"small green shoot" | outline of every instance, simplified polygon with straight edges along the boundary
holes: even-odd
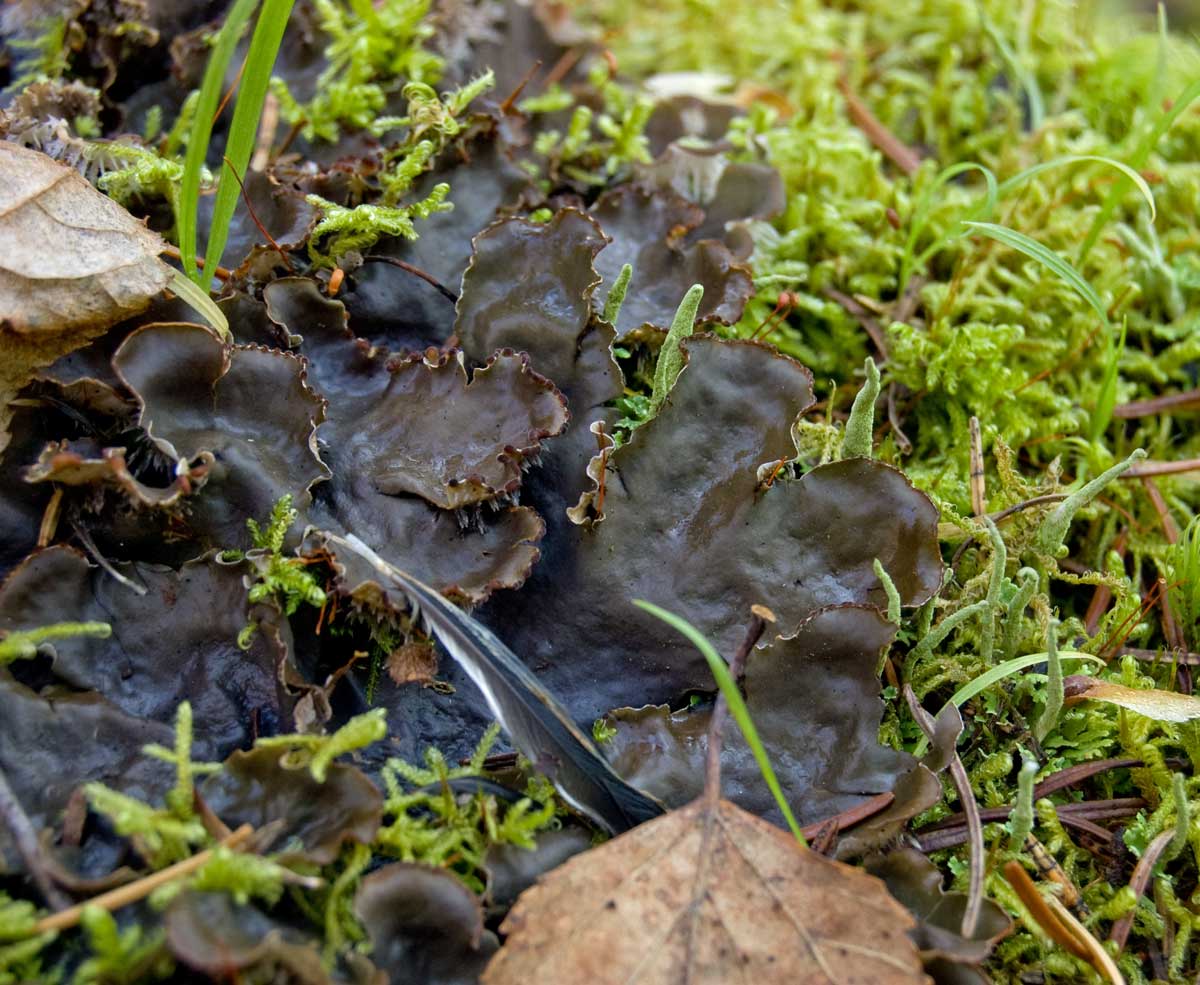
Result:
[[[766,783],[790,830],[801,846],[807,847],[807,843],[783,792],[781,786],[737,685],[730,673],[726,663],[709,642],[690,622],[664,609],[643,600],[634,600],[635,605],[666,623],[687,638],[705,658],[730,711],[754,757]]]
[[[1016,799],[1009,820],[1009,829],[1010,833],[1009,846],[1010,851],[1017,852],[1023,850],[1026,839],[1032,832],[1034,821],[1033,796],[1036,775],[1039,769],[1038,762],[1032,757],[1024,756],[1018,776],[1018,787]]]
[[[1047,737],[1056,725],[1064,703],[1064,687],[1062,667],[1057,644],[1057,620],[1051,619],[1046,632],[1047,652],[1047,678],[1043,708],[1041,713],[1032,728],[1032,733],[1039,743]]]
[[[866,381],[856,394],[846,426],[842,444],[841,458],[870,458],[872,454],[874,419],[874,408],[880,392],[880,374],[873,360],[868,357],[865,363]]]
[[[687,292],[677,308],[665,341],[659,353],[655,369],[651,399],[652,410],[657,414],[684,366],[680,343],[694,333],[695,320],[704,292],[702,285],[694,284]]]
[[[884,590],[887,600],[887,617],[889,622],[899,627],[901,619],[901,597],[893,580],[884,568],[880,560],[876,557],[873,562],[873,571]]]
[[[1103,488],[1145,457],[1144,449],[1136,449],[1125,460],[1116,464],[1074,492],[1047,515],[1037,533],[1036,547],[1045,554],[1052,557],[1058,556],[1066,550],[1064,543],[1070,524],[1075,514],[1099,494]]]
[[[610,289],[606,297],[602,316],[610,325],[615,325],[625,298],[632,275],[633,269],[631,264],[626,263],[622,267]]]
[[[326,595],[310,566],[301,558],[283,556],[283,550],[287,533],[296,520],[297,512],[292,506],[292,497],[288,493],[275,504],[265,528],[261,528],[255,520],[247,519],[247,527],[255,549],[246,554],[236,551],[225,551],[224,558],[232,562],[244,558],[257,568],[257,581],[249,589],[248,600],[251,604],[273,603],[287,616],[292,616],[303,603],[318,608],[326,604]],[[254,622],[250,622],[239,635],[238,643],[241,648],[248,649],[258,628]]]

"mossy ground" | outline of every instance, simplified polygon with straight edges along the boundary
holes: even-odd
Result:
[[[965,618],[932,649],[918,648],[888,679],[910,684],[930,709],[1006,655],[1042,651],[1052,624],[1062,645],[1102,655],[1110,678],[1137,687],[1178,687],[1191,677],[1169,646],[1200,647],[1200,630],[1187,597],[1196,591],[1194,541],[1169,545],[1200,506],[1195,471],[1159,475],[1156,492],[1139,479],[1118,479],[1074,519],[1061,558],[1040,549],[1035,536],[1052,503],[1021,510],[1000,523],[1007,563],[998,583],[990,577],[996,553],[971,513],[969,420],[979,418],[985,464],[986,508],[994,514],[1041,495],[1070,491],[1140,447],[1159,463],[1194,459],[1200,447],[1194,411],[1110,417],[1111,406],[1194,389],[1200,345],[1200,110],[1191,104],[1200,74],[1200,47],[1147,12],[1091,2],[885,2],[728,5],[702,2],[630,3],[616,0],[584,8],[603,23],[621,71],[642,78],[664,72],[695,72],[751,107],[729,135],[744,155],[767,160],[784,175],[788,196],[784,214],[756,231],[756,298],[732,333],[768,338],[812,367],[826,405],[806,430],[815,458],[833,446],[827,423],[848,413],[868,353],[882,363],[880,452],[939,502],[954,568],[936,608],[903,623],[914,643],[954,612],[993,595],[982,617]],[[1194,726],[1161,724],[1099,704],[1068,706],[1039,744],[1029,730],[1045,701],[1044,676],[1026,672],[968,702],[961,751],[981,807],[1012,805],[1022,756],[1037,762],[1038,780],[1086,760],[1139,758],[1146,767],[1100,774],[1087,788],[1053,800],[1141,796],[1149,806],[1124,829],[1123,845],[1136,853],[1178,817],[1171,769],[1180,770],[1188,798],[1199,794]],[[1162,869],[1135,911],[1133,936],[1118,963],[1130,981],[1194,978],[1199,826],[1187,825],[1188,848]],[[1030,856],[1010,849],[1006,824],[986,825],[987,893],[1019,917],[1016,932],[1000,944],[987,969],[1000,982],[1044,972],[1047,981],[1081,981],[1094,973],[1046,942],[999,872],[1014,857],[1034,872]],[[1130,905],[1127,868],[1109,869],[1060,823],[1049,800],[1036,804],[1034,832],[1082,891],[1098,938]],[[985,168],[1001,188],[989,219],[1025,234],[1069,260],[1105,305],[1102,317],[1072,285],[1027,255],[964,229],[988,197]],[[874,144],[855,102],[921,161],[911,174]],[[884,737],[911,749],[917,731],[895,686]],[[1157,217],[1121,172],[1083,156],[1106,156],[1135,167],[1153,190]],[[957,889],[966,888],[966,848],[936,854]],[[1029,608],[1010,606],[1025,562],[1038,583]],[[1010,607],[1008,650],[981,645]],[[1113,599],[1089,625],[1088,607],[1101,591]],[[883,328],[885,352],[873,346],[866,321]],[[1064,162],[1011,183],[1004,182],[1052,160]],[[1151,587],[1165,579],[1168,617]],[[1154,663],[1121,647],[1163,654]]]
[[[799,432],[812,463],[835,454],[869,355],[882,371],[875,454],[902,469],[941,508],[949,579],[937,602],[902,617],[901,643],[884,669],[885,741],[912,750],[921,737],[899,690],[907,683],[930,710],[1007,658],[1060,647],[1101,657],[1104,677],[1135,688],[1190,689],[1192,655],[1200,649],[1200,472],[1161,468],[1153,479],[1116,478],[1073,514],[1062,538],[1058,503],[1141,447],[1155,464],[1200,458],[1196,409],[1127,406],[1195,389],[1200,361],[1200,99],[1200,50],[1183,22],[1093,0],[879,0],[738,4],[702,0],[603,0],[578,6],[577,15],[600,26],[622,78],[640,82],[669,71],[700,73],[689,82],[745,107],[727,135],[736,156],[769,162],[783,175],[788,200],[780,217],[754,226],[756,296],[729,335],[766,338],[813,369],[821,402]],[[1134,927],[1118,963],[1129,982],[1194,980],[1200,965],[1200,779],[1200,732],[1194,724],[1165,724],[1097,702],[1057,707],[1047,675],[1025,670],[969,699],[959,748],[981,808],[1016,805],[1022,762],[1041,780],[1081,763],[1127,757],[1144,765],[1110,770],[1025,808],[1034,834],[1083,894],[1091,932],[1103,940],[1115,920],[1132,911]],[[376,4],[397,29],[356,56],[354,7],[318,2],[334,39],[327,85],[303,108],[276,85],[284,109],[315,124],[306,138],[337,138],[340,126],[367,126],[392,86],[417,85],[408,101],[429,116],[390,160],[397,197],[454,130],[466,101],[433,94],[439,66],[421,50],[423,4]],[[461,817],[453,800],[402,791],[450,775],[435,754],[427,771],[396,765],[389,805],[425,808],[437,823],[391,827],[387,855],[457,861],[468,882],[487,842],[525,840],[553,818],[512,810],[511,829],[497,833],[480,800]],[[996,982],[1087,980],[1095,972],[1049,942],[1000,873],[1008,860],[1036,873],[1034,859],[1011,834],[1017,820],[985,825],[986,892],[1018,919],[987,965]],[[591,109],[537,149],[581,181],[642,157],[647,107],[625,84],[605,83],[597,137]],[[1132,797],[1146,801],[1108,848],[1098,852],[1059,820],[1054,804]],[[159,150],[100,180],[116,198],[157,195],[172,201],[183,116]],[[367,860],[350,850],[328,873],[329,894],[303,898],[334,952],[357,932],[346,903]],[[323,262],[386,233],[409,235],[421,211],[366,229],[366,213],[326,211]],[[87,928],[102,971],[158,951],[95,917]],[[1127,890],[1132,863],[1159,832],[1179,834],[1140,901]],[[990,222],[1022,234],[1070,264],[1079,280],[970,226],[964,220]],[[980,421],[984,509],[997,518],[994,537],[972,506],[970,419]],[[20,939],[35,919],[29,906],[0,897],[0,942]],[[312,589],[272,549],[262,591]],[[190,807],[181,801],[152,816],[112,802],[143,837]],[[967,887],[967,849],[951,847],[933,855],[956,890]],[[0,945],[9,968],[34,968],[38,941]],[[648,414],[649,380],[626,400],[631,419]],[[278,872],[262,871],[247,892],[282,893]],[[919,820],[918,828],[952,813],[957,796],[948,785],[946,803]],[[40,71],[62,74],[51,34]],[[1111,160],[1135,171],[1153,197],[1155,213],[1134,181]],[[232,874],[213,867],[212,884],[235,890]],[[555,95],[541,109],[570,107]]]

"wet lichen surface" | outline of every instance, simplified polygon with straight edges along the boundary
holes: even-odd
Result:
[[[555,4],[409,0],[232,3],[57,0],[7,5],[0,17],[0,185],[34,187],[16,168],[65,166],[162,236],[170,269],[137,268],[152,286],[63,266],[113,249],[101,236],[56,246],[57,200],[0,192],[0,983],[202,981],[473,983],[498,979],[506,913],[523,890],[573,855],[702,795],[717,685],[700,650],[635,599],[685,619],[727,660],[744,650],[741,690],[758,739],[728,730],[719,754],[726,798],[775,824],[799,823],[813,850],[866,869],[909,911],[925,972],[934,982],[1192,982],[1200,969],[1200,702],[1190,697],[1200,654],[1200,388],[1200,58],[1188,12],[1092,2],[626,3]],[[255,54],[271,23],[286,29],[265,63]],[[779,780],[774,794],[759,768],[762,749]]]

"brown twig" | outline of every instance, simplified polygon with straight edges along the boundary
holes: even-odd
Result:
[[[1091,821],[1119,819],[1131,816],[1146,806],[1143,798],[1116,798],[1111,800],[1078,802],[1056,805],[1055,809],[1060,821],[1067,823],[1066,818],[1082,817]],[[920,829],[916,834],[921,835],[965,825],[964,813],[957,813]],[[988,823],[1007,820],[1012,810],[1011,805],[994,808],[987,808],[980,811],[981,822]]]
[[[1182,411],[1200,410],[1200,388],[1183,392],[1161,396],[1154,398],[1115,405],[1112,413],[1115,418],[1128,419]]]
[[[169,867],[65,910],[42,919],[34,927],[35,934],[70,928],[78,923],[85,908],[94,905],[112,911],[144,898],[159,887],[199,869],[213,857],[216,848],[204,850]],[[251,824],[244,824],[220,842],[217,847],[233,848],[249,839],[253,832]]]
[[[1112,599],[1113,595],[1111,588],[1105,584],[1096,584],[1094,591],[1084,618],[1084,624],[1090,637],[1097,634],[1100,618],[1107,609]],[[1125,555],[1128,531],[1122,528],[1113,544],[1113,548],[1123,560]]]
[[[1130,882],[1130,887],[1138,900],[1144,894],[1148,886],[1152,872],[1162,853],[1174,838],[1175,833],[1173,828],[1159,834],[1146,848],[1134,869]],[[1124,948],[1133,923],[1135,909],[1131,908],[1129,912],[1113,923],[1108,939],[1117,945],[1118,956]]]
[[[884,330],[874,315],[854,298],[830,287],[826,287],[821,291],[825,296],[840,305],[845,311],[856,319],[869,336],[883,360],[888,359],[888,347]]]
[[[213,275],[223,282],[227,281],[232,277],[232,273],[229,269],[219,266],[215,266]],[[181,254],[177,247],[167,244],[162,251],[168,256],[176,260],[181,260]],[[204,269],[205,265],[205,260],[201,257],[196,257],[195,261],[199,269]]]
[[[728,710],[727,702],[723,693],[719,693],[714,706],[707,736],[707,748],[705,790],[704,797],[714,804],[720,797],[721,750],[723,732]],[[761,637],[768,622],[775,623],[775,617],[771,610],[762,605],[752,605],[750,622],[742,642],[729,665],[729,671],[734,681],[740,683],[748,656]]]
[[[896,396],[898,384],[892,382],[888,387],[886,400],[887,416],[898,450],[903,456],[912,453],[912,443],[903,430],[896,404]]]
[[[0,768],[0,820],[9,833],[25,867],[47,904],[52,908],[60,911],[69,906],[70,901],[55,885],[42,860],[42,855],[37,835],[29,819],[11,787],[2,768]]]
[[[423,270],[398,258],[377,254],[363,256],[363,262],[382,262],[392,265],[424,280],[437,290],[452,303],[457,304],[459,298],[455,292],[445,287],[435,278]]]
[[[1101,773],[1120,768],[1144,766],[1143,762],[1136,758],[1114,758],[1105,760],[1082,763],[1053,773],[1034,787],[1033,796],[1035,801],[1060,790],[1073,786]]]
[[[969,878],[966,902],[962,916],[961,931],[963,937],[970,939],[974,936],[983,899],[985,849],[978,805],[971,788],[969,778],[956,749],[952,753],[948,766],[952,780],[963,808],[969,844]],[[926,737],[932,741],[936,732],[935,720],[921,705],[910,684],[905,684],[903,693],[911,714]]]
[[[1122,647],[1117,651],[1117,655],[1129,655],[1142,662],[1151,662],[1170,661],[1187,666],[1200,666],[1200,653],[1188,652],[1177,652],[1167,653],[1163,651],[1129,647]]]
[[[1127,470],[1118,478],[1125,479],[1138,479],[1148,476],[1152,476],[1176,474],[1194,471],[1200,471],[1200,457],[1170,462],[1145,460]]]
[[[513,112],[516,101],[542,65],[541,59],[535,61],[525,75],[511,92],[499,105],[500,112],[504,115],[508,115]]]
[[[912,176],[920,169],[921,157],[916,151],[906,145],[881,122],[851,88],[848,79],[843,75],[837,81],[838,88],[846,102],[848,114],[853,122],[861,129],[875,147],[883,153],[907,175]]]
[[[969,478],[970,496],[973,514],[978,518],[987,512],[986,500],[985,471],[980,424],[978,418],[972,414],[969,420]]]
[[[1045,898],[1018,861],[1010,861],[1004,865],[1004,876],[1038,925],[1051,939],[1065,950],[1082,960],[1089,961],[1089,952],[1063,924],[1047,903]]]
[[[1142,476],[1142,484],[1160,520],[1168,544],[1175,544],[1179,537],[1179,531],[1161,491],[1150,476]]]
[[[895,801],[895,794],[889,791],[875,796],[857,806],[802,828],[806,840],[813,841],[826,825],[833,825],[836,834],[848,830],[889,807]]]
[[[1086,952],[1085,960],[1101,975],[1114,985],[1126,985],[1125,980],[1112,958],[1099,942],[1075,915],[1068,910],[1059,899],[1053,896],[1046,896],[1045,901],[1051,911]]]

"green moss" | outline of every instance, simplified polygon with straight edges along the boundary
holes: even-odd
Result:
[[[247,526],[253,546],[247,554],[236,550],[224,551],[223,558],[229,561],[247,559],[256,568],[256,579],[249,589],[247,600],[252,605],[267,603],[276,605],[285,616],[292,616],[302,604],[320,608],[326,604],[326,595],[312,568],[303,558],[283,556],[284,542],[298,515],[292,504],[292,495],[286,494],[275,504],[265,527],[261,528],[255,520],[247,519]],[[251,620],[238,636],[238,646],[249,649],[258,626]]]
[[[493,845],[511,845],[532,850],[538,832],[557,826],[557,802],[549,782],[530,774],[525,797],[505,806],[493,795],[480,790],[472,794],[457,794],[449,785],[450,780],[484,776],[483,765],[499,733],[499,725],[489,727],[466,766],[451,767],[436,748],[427,750],[423,767],[394,758],[385,763],[382,774],[387,792],[384,815],[393,819],[378,831],[375,849],[404,861],[422,862],[452,869],[470,888],[482,893],[487,880],[484,864],[487,849]]]
[[[306,102],[297,101],[282,78],[272,79],[272,89],[280,103],[280,116],[289,124],[299,127],[306,140],[338,141],[342,127],[368,129],[386,106],[389,96],[407,81],[436,84],[442,72],[442,60],[422,47],[434,31],[425,19],[429,9],[429,0],[385,0],[380,4],[364,0],[313,0],[319,26],[328,39],[324,54],[328,64],[317,79],[315,96]]]

